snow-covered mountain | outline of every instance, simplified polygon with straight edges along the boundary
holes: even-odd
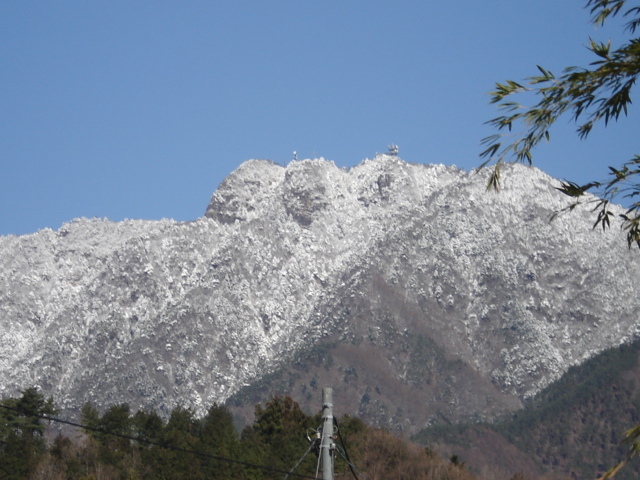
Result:
[[[574,365],[604,349],[635,338],[640,328],[640,257],[628,248],[620,230],[592,230],[593,216],[586,207],[549,221],[550,215],[568,203],[553,179],[537,169],[520,165],[507,167],[502,192],[486,192],[486,174],[437,165],[408,164],[394,155],[379,155],[346,171],[323,159],[296,161],[285,167],[260,159],[245,162],[217,188],[203,217],[191,222],[76,219],[55,232],[47,228],[31,235],[0,237],[0,395],[14,394],[18,389],[38,385],[64,408],[75,409],[88,400],[103,406],[127,401],[133,406],[169,410],[179,403],[199,410],[232,397],[241,406],[243,392],[270,392],[268,379],[292,389],[292,396],[306,397],[314,389],[333,385],[336,397],[356,413],[410,429],[443,419],[486,416],[512,409]]]

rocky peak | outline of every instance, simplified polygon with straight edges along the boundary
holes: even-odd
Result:
[[[228,224],[237,221],[248,221],[264,213],[264,209],[269,207],[271,201],[281,187],[285,172],[285,168],[268,160],[250,160],[245,162],[228,177],[223,181],[213,195],[205,213],[205,217],[215,219],[222,223]]]
[[[487,171],[469,172],[442,165],[410,164],[393,155],[380,155],[344,170],[323,159],[295,161],[284,167],[262,159],[245,162],[218,186],[203,217],[191,222],[74,220],[57,231],[45,230],[22,237],[0,237],[0,395],[36,384],[57,397],[64,408],[78,407],[88,400],[168,410],[180,402],[201,411],[214,402],[222,402],[289,366],[301,355],[320,347],[324,360],[284,383],[294,396],[309,391],[321,380],[357,399],[353,409],[369,412],[382,424],[410,411],[402,424],[421,425],[443,416],[450,419],[510,408],[560,376],[569,367],[606,348],[626,342],[638,335],[640,304],[640,263],[618,230],[593,231],[589,208],[580,208],[549,223],[549,214],[567,204],[551,177],[536,169],[520,165],[506,166],[504,187],[499,194],[485,192]],[[406,405],[395,391],[420,400]],[[468,393],[471,383],[482,398]]]

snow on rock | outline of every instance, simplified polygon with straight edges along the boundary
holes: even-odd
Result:
[[[127,401],[134,407],[170,408],[185,402],[201,412],[288,361],[299,350],[337,329],[349,331],[351,318],[331,315],[334,306],[368,294],[361,287],[372,272],[404,295],[404,300],[422,312],[422,322],[441,339],[441,344],[505,392],[524,397],[532,395],[571,366],[608,347],[633,339],[638,331],[640,261],[615,228],[605,232],[590,229],[593,219],[586,207],[549,222],[550,214],[566,205],[566,199],[554,189],[554,180],[535,168],[516,165],[505,167],[506,180],[500,193],[485,192],[487,172],[468,172],[441,165],[408,164],[394,155],[379,155],[346,171],[323,159],[295,161],[284,167],[265,160],[249,160],[229,176],[214,193],[203,217],[192,222],[75,219],[56,232],[47,229],[25,236],[0,237],[0,395],[14,394],[18,389],[37,384],[66,408],[77,408],[88,400],[105,404]],[[371,317],[372,328],[385,320]]]

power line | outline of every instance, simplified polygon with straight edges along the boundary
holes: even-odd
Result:
[[[286,474],[283,480],[287,480],[287,479],[294,471],[306,457],[312,450],[315,446],[315,442],[312,442],[309,448],[296,464],[291,470],[290,472]],[[317,473],[316,475],[315,479],[316,477],[317,479]]]
[[[366,476],[357,470],[357,468],[352,464],[348,458],[348,455],[346,455],[346,450],[336,445],[336,449],[341,457],[343,458],[349,467],[355,479],[358,480],[358,475],[360,475],[363,479],[368,480]]]
[[[349,467],[350,470],[355,479],[358,480],[358,478],[355,466],[352,463],[348,455],[346,443],[342,437],[340,428],[338,422],[339,421],[334,417],[334,422],[337,431],[338,437],[342,445],[344,451],[343,453],[339,447],[337,450],[344,459]],[[364,475],[360,473],[361,476],[366,479]]]
[[[82,429],[125,439],[132,440],[137,442],[155,446],[166,449],[195,455],[206,458],[223,461],[274,473],[283,474],[300,478],[316,480],[316,477],[286,471],[265,466],[228,458],[220,456],[183,448],[134,436],[109,431],[98,427],[94,427],[50,416],[24,412],[23,410],[18,408],[0,404],[1,408],[14,411],[21,415],[32,417],[63,424]]]

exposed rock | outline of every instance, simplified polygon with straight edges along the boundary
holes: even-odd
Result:
[[[513,165],[504,173],[508,178],[500,194],[485,193],[486,172],[467,172],[441,165],[410,165],[394,155],[381,155],[346,171],[323,159],[296,161],[285,167],[257,159],[244,163],[218,187],[203,217],[193,222],[74,220],[55,232],[47,228],[31,235],[0,237],[0,395],[14,394],[17,389],[37,384],[66,408],[77,408],[88,400],[104,405],[127,401],[134,407],[170,408],[183,403],[201,412],[213,402],[222,402],[273,374],[282,381],[294,358],[304,363],[307,374],[289,378],[297,396],[306,396],[312,379],[340,383],[351,408],[379,422],[411,429],[442,420],[491,415],[515,407],[577,363],[602,350],[633,339],[638,333],[640,304],[640,260],[635,251],[629,251],[620,230],[593,231],[591,212],[583,207],[550,223],[549,215],[567,203],[553,179],[535,168]],[[325,345],[339,364],[299,360],[319,345]],[[400,411],[390,405],[396,392],[414,396]],[[408,413],[418,401],[419,412]]]

